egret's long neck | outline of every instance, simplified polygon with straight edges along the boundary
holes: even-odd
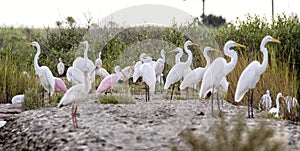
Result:
[[[268,63],[268,53],[267,49],[263,46],[260,47],[262,48],[260,48],[263,53],[263,59],[260,70],[260,73],[264,72],[266,70]]]
[[[206,64],[205,69],[207,69],[210,64],[210,59],[208,55],[207,56],[207,51],[203,51],[205,52],[203,53],[206,61]]]
[[[40,67],[38,64],[38,60],[41,50],[40,52],[40,47],[41,46],[37,45],[36,44],[37,52],[34,58],[34,66],[36,73]]]
[[[84,53],[84,58],[88,58],[88,50],[89,46],[87,42],[86,43],[85,42],[86,46]]]
[[[161,50],[161,56],[164,61],[165,61],[165,55]]]
[[[237,53],[233,50],[228,50],[226,51],[224,50],[225,55],[229,56],[231,59],[229,63],[227,63],[226,68],[226,74],[230,73],[235,67],[237,63],[238,59]]]
[[[98,58],[101,59],[101,56],[102,52],[100,50]]]
[[[279,103],[279,98],[281,97],[277,96],[276,101],[276,107],[279,111],[280,106]]]
[[[188,58],[186,62],[185,63],[189,65],[192,63],[193,56],[191,51],[188,49],[188,45],[186,43],[184,46],[185,51],[188,55]]]
[[[183,52],[184,51],[180,50],[175,57],[175,63],[178,63],[182,61],[180,60],[183,54]]]
[[[89,79],[89,75],[88,71],[86,71],[88,70],[84,71],[84,89],[88,92],[91,86],[91,83]],[[89,74],[91,75],[93,74],[91,73]]]

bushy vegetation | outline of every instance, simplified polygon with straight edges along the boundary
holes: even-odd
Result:
[[[256,127],[251,128],[245,124],[245,120],[243,116],[239,115],[230,120],[221,119],[220,123],[217,124],[211,129],[212,137],[202,136],[204,135],[197,136],[190,131],[186,131],[182,134],[182,138],[186,144],[190,147],[190,150],[195,151],[231,151],[236,150],[251,151],[256,150],[273,151],[277,151],[286,150],[286,146],[280,142],[280,140],[273,139],[275,131],[267,126],[264,122],[259,123]],[[175,145],[172,150],[178,150],[178,147]]]
[[[132,97],[134,96],[124,95],[102,95],[98,97],[98,103],[103,104],[134,104],[136,102],[134,98]]]

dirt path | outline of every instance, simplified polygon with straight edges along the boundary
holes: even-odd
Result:
[[[134,96],[138,99],[136,104],[119,104],[115,105],[111,104],[98,104],[92,100],[79,104],[79,113],[78,122],[80,129],[74,129],[72,125],[71,116],[71,107],[69,106],[62,108],[48,108],[23,112],[17,116],[9,118],[7,123],[4,127],[0,129],[0,150],[18,150],[22,149],[37,150],[101,150],[134,150],[138,149],[147,150],[170,150],[174,143],[184,148],[178,135],[185,129],[192,129],[195,134],[210,135],[210,129],[219,119],[210,117],[210,105],[209,101],[190,100],[172,101],[165,100],[162,95],[157,94],[147,103],[143,101],[143,96]],[[288,145],[289,150],[300,150],[300,126],[290,124],[287,122],[270,119],[265,119],[257,118],[255,119],[247,119],[247,125],[255,127],[261,120],[265,121],[270,127],[277,130],[276,137],[284,143]],[[245,111],[246,107],[240,107],[232,105],[224,101],[223,109],[226,119],[231,119],[238,111]]]

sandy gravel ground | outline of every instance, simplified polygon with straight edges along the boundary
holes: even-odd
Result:
[[[4,127],[0,128],[0,150],[99,150],[170,150],[175,143],[181,149],[185,151],[186,147],[178,135],[185,129],[191,129],[196,135],[211,135],[210,128],[221,119],[211,117],[210,104],[209,100],[181,100],[171,101],[164,99],[163,94],[155,94],[150,102],[144,102],[144,96],[136,95],[137,104],[96,104],[93,98],[88,101],[80,103],[78,109],[78,119],[79,129],[74,129],[72,125],[71,114],[71,106],[67,106],[62,108],[48,108],[26,111],[7,119],[7,123]],[[256,119],[246,119],[246,126],[256,127],[260,121],[265,121],[269,127],[276,130],[275,138],[281,140],[283,145],[287,145],[288,150],[300,150],[300,126],[284,121],[279,121],[272,119],[254,118]],[[241,112],[245,113],[247,107],[241,106],[235,106],[225,101],[222,107],[225,119],[230,119],[237,113]]]

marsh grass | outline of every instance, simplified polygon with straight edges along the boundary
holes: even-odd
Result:
[[[132,96],[128,95],[117,94],[115,95],[102,95],[97,97],[97,103],[102,104],[132,104],[136,103],[136,101]]]
[[[203,135],[197,136],[190,131],[186,131],[181,135],[182,140],[189,146],[191,151],[231,151],[235,150],[252,151],[256,150],[275,151],[280,151],[286,149],[286,145],[282,144],[280,141],[273,138],[275,133],[275,131],[267,126],[266,127],[266,123],[262,122],[258,125],[254,127],[247,127],[245,123],[246,122],[243,116],[239,115],[229,120],[221,119],[220,123],[213,126],[210,133],[212,133],[211,138]],[[178,148],[175,144],[172,150],[178,150]]]

